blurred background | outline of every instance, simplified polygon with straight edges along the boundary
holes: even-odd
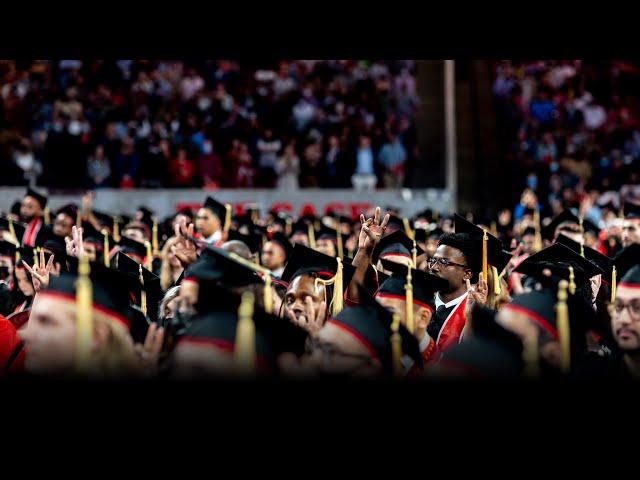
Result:
[[[393,206],[406,217],[428,207],[443,213],[466,211],[480,217],[517,216],[537,204],[548,216],[587,203],[590,211],[606,205],[616,208],[639,199],[640,114],[640,64],[636,61],[534,60],[292,60],[264,61],[207,60],[197,61],[135,60],[1,60],[0,67],[0,207],[5,212],[22,196],[27,185],[48,191],[52,207],[77,200],[84,191],[93,190],[95,207],[130,214],[140,204],[151,204],[158,214],[168,215],[181,206],[202,203],[205,191],[242,209],[244,204],[256,204],[265,211],[278,206],[295,214],[310,204],[319,214],[330,208],[351,215],[371,205]]]

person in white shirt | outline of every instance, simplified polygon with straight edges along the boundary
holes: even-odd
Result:
[[[228,222],[230,224],[231,206],[227,204],[223,204],[208,196],[204,205],[198,211],[196,216],[195,227],[198,233],[207,244],[217,246],[222,239],[223,230],[228,227]]]

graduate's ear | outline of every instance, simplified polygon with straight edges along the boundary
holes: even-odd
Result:
[[[416,325],[418,329],[426,329],[431,320],[432,316],[432,310],[421,306],[418,310],[418,314],[416,317]]]

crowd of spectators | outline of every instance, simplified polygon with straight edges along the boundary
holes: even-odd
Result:
[[[608,202],[619,208],[621,201],[633,201],[634,185],[638,185],[640,177],[640,69],[636,63],[619,61],[588,62],[580,60],[540,61],[496,61],[493,89],[497,114],[499,140],[511,172],[512,183],[504,188],[510,188],[512,200],[516,202],[525,188],[525,198],[537,198],[540,207],[550,213],[557,213],[564,208],[578,207],[586,200],[596,208]]]
[[[318,187],[350,188],[353,184],[371,187],[397,187],[403,184],[405,167],[418,156],[414,117],[418,106],[414,61],[299,60],[258,63],[214,60],[192,62],[136,60],[100,61],[63,60],[59,61],[0,61],[0,177],[4,185],[37,185],[61,189],[114,187],[129,188],[201,187],[206,188],[262,187],[288,189]]]

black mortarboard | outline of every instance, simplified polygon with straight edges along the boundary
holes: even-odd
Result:
[[[142,266],[142,275],[144,283],[144,288],[140,280],[140,264],[119,250],[111,264],[111,268],[121,272],[126,280],[129,291],[134,295],[136,303],[141,304],[143,288],[146,293],[147,313],[150,318],[156,318],[157,308],[158,304],[162,298],[162,290],[160,284],[160,278],[152,272]],[[97,263],[98,268],[103,269],[102,264]]]
[[[127,237],[121,236],[118,244],[120,247],[120,251],[126,254],[135,254],[143,259],[146,257],[147,249],[145,244],[129,238]]]
[[[15,254],[17,249],[16,245],[10,242],[4,240],[0,240],[0,256],[5,256],[13,258],[15,258]]]
[[[326,323],[336,326],[352,336],[368,350],[372,357],[380,361],[384,372],[389,376],[393,371],[393,360],[391,342],[392,331],[391,327],[393,319],[392,314],[376,301],[371,296],[364,288],[358,286],[361,303],[353,307],[346,308],[336,316],[329,319]],[[423,363],[417,339],[403,325],[399,325],[399,332],[402,342],[402,353],[410,357],[418,366],[422,367]]]
[[[395,215],[391,214],[389,220],[387,224],[387,230],[391,232],[393,232],[397,230],[402,230],[404,233],[404,224],[403,219]]]
[[[295,244],[292,250],[292,253],[286,265],[281,278],[282,281],[289,283],[296,277],[303,274],[314,274],[323,279],[329,279],[335,276],[338,267],[337,258],[329,256],[300,244]],[[355,272],[355,268],[352,265],[343,263],[343,287],[346,288]]]
[[[63,206],[59,208],[56,212],[56,216],[62,213],[72,218],[73,220],[74,225],[77,217],[78,209],[77,205],[71,203]]]
[[[48,199],[45,195],[31,188],[27,188],[27,190],[24,197],[29,196],[35,199],[40,205],[43,210],[46,207]]]
[[[134,341],[141,343],[145,340],[148,323],[140,311],[131,306],[129,302],[130,297],[127,282],[121,272],[103,267],[99,264],[91,264],[90,278],[92,282],[93,304],[100,307],[100,312],[107,315],[127,328],[131,334]],[[64,272],[60,276],[51,278],[49,286],[46,290],[41,291],[38,295],[56,294],[56,298],[65,297],[70,301],[75,302],[76,288],[78,275]]]
[[[10,210],[10,213],[19,217],[20,215],[21,206],[21,202],[19,201],[17,201],[13,203]]]
[[[428,238],[437,238],[441,237],[444,233],[444,232],[441,228],[437,227],[428,232]]]
[[[259,252],[262,241],[262,236],[257,234],[253,233],[246,235],[243,234],[234,229],[229,230],[227,240],[230,241],[234,240],[243,242],[249,249],[253,253]]]
[[[19,246],[18,251],[20,256],[20,260],[25,262],[27,265],[32,266],[34,265],[34,255],[36,252],[35,248],[28,246]],[[24,268],[21,262],[16,262],[16,268]],[[38,260],[39,262],[39,257]]]
[[[551,220],[549,224],[542,228],[541,233],[543,239],[552,240],[554,236],[556,229],[563,224],[574,224],[579,227],[580,222],[579,218],[575,215],[570,211],[570,210],[566,209]],[[575,232],[580,232],[577,228]]]
[[[201,282],[206,281],[219,282],[230,287],[240,287],[262,282],[261,278],[258,276],[254,270],[238,262],[227,252],[217,247],[207,246],[196,261],[188,267],[185,273],[185,279],[189,278]]]
[[[506,265],[510,259],[510,255],[506,256],[504,251],[502,242],[497,238],[487,231],[487,261],[499,271],[501,271]],[[478,243],[479,252],[482,256],[482,244],[484,232],[482,228],[468,221],[463,217],[455,213],[455,229],[456,233],[465,233],[475,238]]]
[[[416,228],[414,231],[414,239],[415,239],[417,243],[423,243],[427,241],[428,235],[429,232],[426,229],[422,228]]]
[[[387,257],[388,256],[401,256],[407,258],[412,259],[413,241],[402,231],[398,230],[383,237],[375,247],[372,254],[372,261],[374,265],[378,263],[378,259]],[[417,252],[416,256],[419,256],[425,252],[420,247],[416,245]]]
[[[600,229],[596,224],[585,218],[584,220],[583,218],[583,228],[585,233],[587,232],[591,232],[595,234],[597,237],[598,233],[599,235]]]
[[[533,291],[512,296],[512,301],[502,306],[502,310],[514,311],[525,315],[534,320],[537,324],[551,335],[554,339],[558,338],[555,307],[557,301],[557,297],[550,288],[537,291]]]
[[[487,308],[480,308],[476,306],[472,312],[472,318],[473,332],[471,337],[463,342],[453,345],[444,352],[439,364],[447,368],[447,371],[457,371],[472,378],[517,378],[521,373],[523,367],[522,356],[522,342],[518,336],[498,324],[495,320],[495,311]]]
[[[236,335],[238,323],[238,309],[240,302],[239,298],[232,292],[220,286],[208,287],[211,296],[221,299],[216,310],[207,312],[196,317],[187,328],[184,334],[179,341],[180,344],[195,342],[201,345],[208,342],[217,348],[225,350],[232,354],[235,349]],[[283,353],[291,353],[301,357],[305,352],[305,346],[308,335],[306,331],[287,320],[267,313],[260,309],[254,309],[253,322],[255,326],[255,344],[258,369],[275,372],[278,368],[277,361],[278,356]]]
[[[521,237],[523,237],[527,235],[536,235],[536,229],[533,227],[527,227],[522,233]]]
[[[622,278],[618,285],[623,287],[626,286],[631,286],[637,289],[640,284],[640,265],[636,265],[629,269],[626,273]]]
[[[308,228],[309,222],[306,221],[302,219],[297,220],[292,226],[291,236],[292,235],[301,233],[307,235],[308,235]]]
[[[285,254],[285,261],[289,259],[291,255],[293,248],[287,236],[281,232],[275,232],[270,235],[269,241],[275,243],[280,246],[283,250]]]
[[[102,232],[98,230],[89,222],[83,221],[81,226],[83,230],[83,243],[90,243],[94,244],[102,250],[104,245],[104,236]],[[115,246],[115,241],[111,235],[107,233],[108,240],[110,249]],[[146,248],[145,253],[146,255]]]
[[[414,302],[423,306],[428,306],[431,310],[435,310],[435,293],[448,287],[448,282],[444,279],[430,273],[411,268]],[[406,292],[405,286],[407,282],[408,266],[383,259],[381,261],[385,269],[391,271],[392,275],[381,284],[375,296],[385,297],[406,298]]]
[[[628,202],[624,203],[623,211],[624,217],[628,219],[639,218],[640,218],[640,205]]]
[[[517,266],[514,271],[520,273],[532,276],[538,279],[544,279],[543,270],[548,269],[559,278],[569,280],[569,267],[573,267],[576,278],[589,279],[604,272],[599,266],[584,258],[570,248],[560,243],[554,243],[554,244],[528,257]]]
[[[611,278],[614,261],[607,256],[602,254],[596,250],[586,246],[583,246],[584,255],[586,259],[594,263],[604,271],[603,278],[606,282],[610,284],[612,280]],[[559,234],[555,242],[565,245],[575,252],[580,254],[581,249],[581,244],[562,234]]]
[[[212,197],[208,196],[205,201],[203,207],[208,209],[214,213],[217,216],[221,223],[224,223],[225,221],[227,209],[225,204],[219,202]]]
[[[615,256],[614,261],[617,271],[618,279],[622,278],[629,270],[635,266],[640,264],[640,244],[631,244],[631,245],[623,249]]]
[[[92,210],[92,213],[102,226],[111,230],[113,228],[114,220],[117,218],[107,213],[94,210]],[[119,224],[120,230],[122,230],[122,227],[126,224],[124,219],[120,219],[122,220],[118,222]]]
[[[316,240],[325,239],[331,240],[337,243],[337,230],[328,226],[323,224],[318,232],[316,232]]]
[[[0,229],[4,230],[9,233],[10,229],[10,222],[15,233],[17,242],[21,243],[23,237],[26,230],[27,225],[19,222],[11,221],[5,216],[0,216]]]

